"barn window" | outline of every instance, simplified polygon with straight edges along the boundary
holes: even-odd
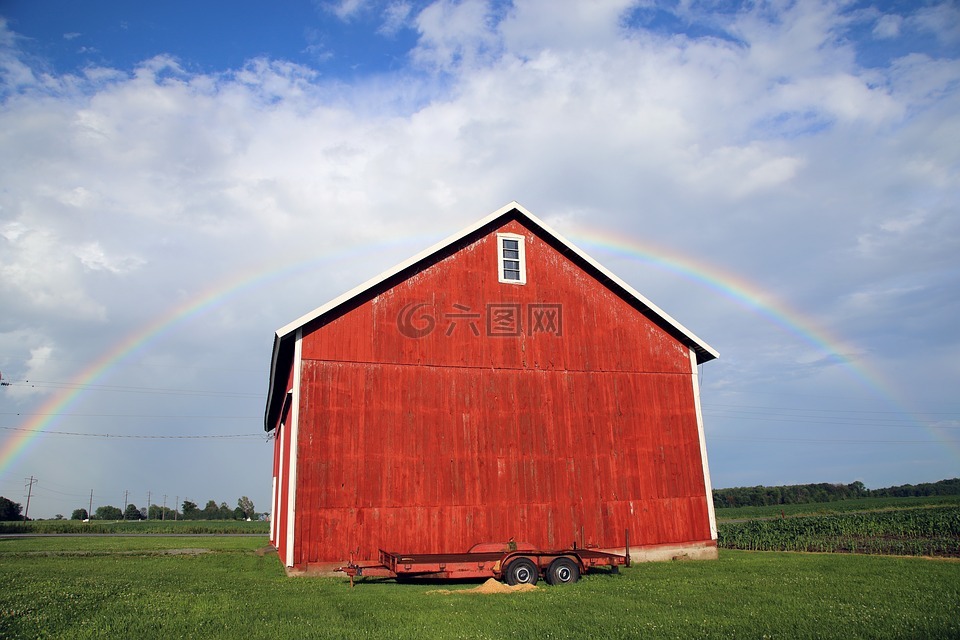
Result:
[[[523,236],[512,234],[497,234],[498,250],[498,270],[500,282],[515,284],[525,284],[526,280],[525,255],[525,240]]]

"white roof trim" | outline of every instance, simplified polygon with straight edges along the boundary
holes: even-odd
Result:
[[[702,350],[715,358],[719,357],[718,352],[624,281],[604,267],[575,245],[515,201],[508,204],[473,224],[347,292],[277,330],[276,337],[281,339],[307,324],[367,290],[372,288],[407,268],[469,235],[499,217],[515,209],[556,239],[583,260],[623,289]]]
[[[289,336],[305,325],[380,284],[408,268],[450,246],[515,209],[525,218],[607,279],[636,301],[640,306],[645,307],[665,325],[671,328],[685,339],[687,345],[705,356],[704,361],[719,357],[718,352],[625,282],[597,262],[583,251],[514,201],[467,227],[360,285],[277,330],[275,334],[269,379],[265,417],[265,429],[271,430],[270,420],[277,373],[276,369],[281,351],[281,343],[285,343]]]
[[[519,210],[536,222],[535,218],[524,210],[518,203],[512,202],[470,226],[450,236],[401,263],[363,283],[322,306],[310,312],[277,330],[277,336],[282,338],[308,323],[356,296],[386,280],[414,264],[452,244],[487,224],[498,217],[514,209]]]

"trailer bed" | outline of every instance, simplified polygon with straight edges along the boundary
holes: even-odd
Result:
[[[628,541],[623,555],[592,549],[576,548],[546,551],[537,549],[532,545],[511,543],[487,543],[476,545],[466,553],[406,554],[379,550],[378,561],[352,561],[339,569],[349,575],[352,586],[354,577],[382,577],[400,580],[413,579],[484,579],[492,577],[512,584],[537,582],[542,574],[552,584],[577,581],[583,573],[598,567],[608,567],[614,571],[630,562]]]

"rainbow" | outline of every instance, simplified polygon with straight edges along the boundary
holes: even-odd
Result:
[[[800,313],[785,302],[753,282],[729,270],[671,249],[618,236],[588,231],[575,234],[576,242],[592,251],[598,249],[605,253],[637,261],[694,282],[764,318],[813,347],[822,354],[843,365],[870,391],[890,400],[896,396],[893,385],[878,371],[871,371],[854,359],[854,355],[860,351],[857,347],[819,325],[817,321]]]
[[[805,316],[758,285],[733,272],[671,249],[593,230],[581,230],[572,237],[584,247],[638,261],[697,283],[717,294],[759,315],[810,345],[845,368],[862,386],[888,404],[893,409],[924,428],[927,432],[960,459],[960,444],[945,431],[908,408],[908,404],[892,383],[880,372],[855,359],[859,349],[829,331],[812,318]]]
[[[129,334],[72,377],[64,388],[53,394],[40,406],[31,413],[32,418],[19,425],[14,434],[5,440],[0,447],[0,474],[5,473],[17,458],[28,451],[31,445],[65,413],[83,394],[85,389],[99,381],[116,366],[147,350],[177,327],[222,306],[227,301],[246,291],[259,288],[280,279],[316,269],[322,265],[343,259],[365,255],[404,245],[413,239],[408,237],[345,248],[318,258],[291,261],[280,266],[266,265],[248,269],[213,284]]]
[[[17,457],[23,454],[83,393],[85,389],[102,378],[117,365],[146,350],[179,325],[220,306],[237,295],[294,274],[309,271],[332,261],[406,245],[424,236],[400,238],[344,249],[320,258],[285,263],[281,266],[262,265],[217,282],[126,336],[73,377],[67,386],[45,401],[0,448],[0,473],[4,473]],[[836,358],[866,387],[894,404],[899,410],[924,426],[960,458],[960,446],[933,426],[911,414],[897,398],[894,388],[880,373],[871,371],[848,355],[856,350],[809,318],[804,316],[754,283],[734,273],[677,251],[595,231],[580,231],[573,238],[588,249],[595,248],[644,263],[691,280],[765,318],[826,354]]]

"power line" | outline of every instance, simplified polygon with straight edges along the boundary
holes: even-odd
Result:
[[[140,414],[116,414],[82,413],[49,412],[45,413],[20,412],[0,412],[0,416],[17,416],[46,417],[55,416],[113,418],[133,418],[142,419],[146,418],[165,419],[220,419],[243,420],[262,420],[262,415],[229,416],[223,415],[182,415]]]
[[[782,414],[786,417],[771,417],[760,414],[717,413],[704,411],[705,415],[740,420],[746,420],[761,421],[770,423],[774,422],[813,425],[832,425],[854,427],[885,428],[905,428],[910,429],[929,428],[929,425],[919,424],[905,424],[885,423],[881,421],[855,421],[851,419],[835,418],[829,421],[827,416],[820,417],[814,416],[809,417],[799,416],[788,417],[788,414]],[[960,429],[960,425],[936,425],[940,429]],[[771,414],[775,416],[779,414]]]
[[[778,411],[792,411],[831,413],[881,414],[884,415],[903,415],[907,412],[850,409],[819,409],[808,407],[797,408],[793,407],[777,407],[749,405],[735,405],[715,403],[703,403],[702,407],[718,407],[738,409],[752,409]],[[956,412],[936,412],[921,411],[917,412],[909,412],[909,415],[947,415],[954,416],[959,414]]]
[[[708,440],[724,440],[754,442],[797,443],[824,444],[848,444],[857,445],[880,444],[925,444],[929,445],[934,444],[939,446],[941,443],[930,440],[871,440],[849,439],[817,439],[783,438],[743,437],[713,435],[715,436],[708,436]]]
[[[265,398],[263,393],[246,393],[227,391],[173,389],[150,387],[130,387],[114,385],[103,385],[48,381],[34,381],[25,380],[9,382],[4,386],[17,387],[42,388],[103,391],[166,395],[203,396],[249,398]]]
[[[84,497],[86,494],[80,494],[68,493],[60,491],[44,486],[45,487],[38,487],[36,492],[47,492],[69,497]]]
[[[216,439],[255,438],[262,439],[265,437],[260,434],[234,434],[216,435],[212,434],[200,435],[149,435],[127,434],[106,434],[88,433],[56,431],[39,429],[32,429],[13,427],[6,427],[0,426],[0,429],[25,432],[62,435],[87,437],[112,438],[153,439]]]

